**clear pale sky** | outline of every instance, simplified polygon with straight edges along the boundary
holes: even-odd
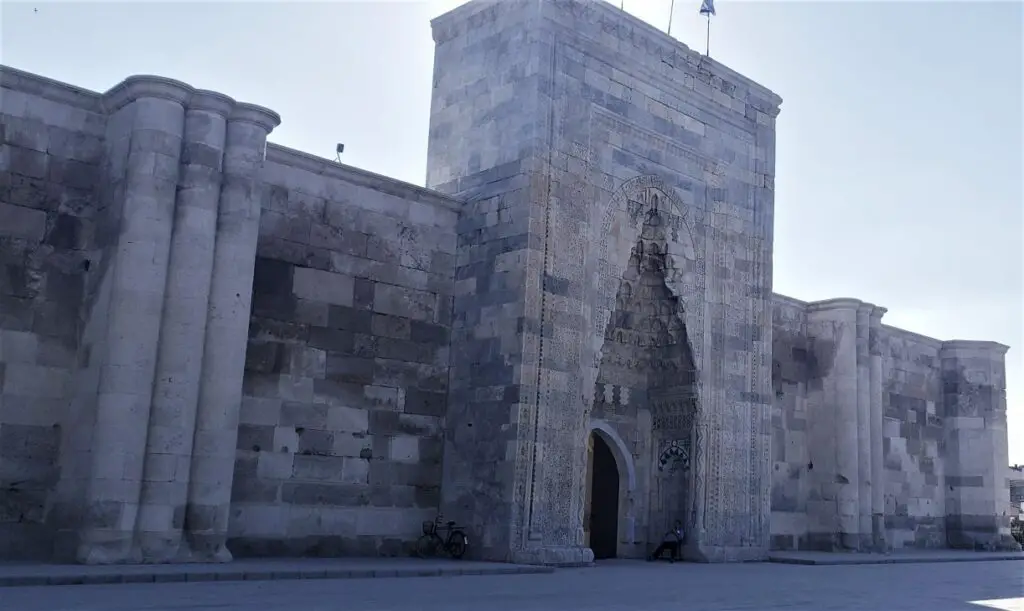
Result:
[[[1022,39],[1024,11],[1020,2],[792,2],[719,0],[711,32],[711,55],[778,92],[785,99],[778,122],[775,269],[775,291],[808,300],[851,295],[888,308],[886,323],[942,339],[989,339],[1013,346],[1007,357],[1011,463],[1024,463],[1024,213],[1024,75]],[[461,1],[300,3],[296,2],[165,3],[7,2],[0,5],[0,62],[102,92],[134,72],[168,76],[275,109],[284,119],[270,140],[333,159],[335,142],[345,142],[344,162],[421,185],[424,181],[433,47],[428,21]],[[677,0],[672,35],[696,49],[703,50],[705,22],[698,15],[699,0]],[[667,25],[670,0],[626,0],[624,9],[662,28]]]

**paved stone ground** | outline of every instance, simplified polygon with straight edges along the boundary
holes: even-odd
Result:
[[[69,565],[0,563],[0,587],[59,585],[90,585],[124,583],[142,583],[293,580],[298,579],[346,579],[526,574],[550,573],[555,570],[550,567],[439,559],[389,558],[283,559],[244,559],[225,564]]]
[[[832,566],[802,566],[771,564],[702,565],[631,562],[605,562],[595,568],[561,570],[551,574],[484,576],[469,578],[373,579],[207,583],[141,584],[7,588],[0,591],[0,609],[7,611],[226,611],[257,609],[264,611],[450,611],[564,611],[578,609],[590,611],[802,611],[984,611],[988,609],[1024,611],[1024,564],[1013,562]],[[985,606],[973,601],[998,601]]]
[[[804,551],[786,552],[772,552],[769,557],[771,562],[791,564],[822,565],[888,564],[915,563],[1002,561],[1024,561],[1024,552],[983,552],[936,549],[932,550],[901,550],[887,554],[875,553],[853,553]]]

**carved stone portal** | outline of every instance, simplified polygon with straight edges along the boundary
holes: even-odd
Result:
[[[666,276],[672,266],[666,243],[672,228],[661,208],[668,199],[659,188],[641,189],[629,202],[628,213],[640,226],[639,235],[622,274],[614,304],[607,323],[595,387],[592,418],[608,421],[625,437],[635,439],[649,451],[639,453],[647,474],[641,481],[638,495],[648,499],[647,516],[637,516],[646,526],[646,541],[638,541],[640,548],[658,539],[676,519],[691,524],[693,499],[690,464],[695,438],[694,422],[697,415],[697,369],[685,321],[683,305],[666,283]]]

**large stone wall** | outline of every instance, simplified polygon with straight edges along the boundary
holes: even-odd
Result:
[[[885,520],[889,545],[895,548],[910,547],[946,547],[944,484],[949,484],[945,477],[943,454],[945,447],[944,405],[939,360],[941,342],[890,327],[884,327],[882,337],[885,400],[884,451]]]
[[[74,388],[72,383],[96,231],[97,199],[105,122],[94,97],[64,85],[11,71],[0,71],[0,557],[47,557],[50,549],[50,530],[43,525],[60,469],[59,453],[61,434]]]
[[[774,401],[772,419],[772,481],[771,514],[772,547],[776,549],[795,549],[808,547],[808,508],[821,501],[820,494],[811,495],[810,472],[814,469],[809,452],[809,418],[814,416],[808,403],[808,390],[822,384],[823,372],[819,370],[818,354],[827,360],[829,351],[827,345],[816,346],[812,338],[807,337],[806,304],[776,295],[773,304],[773,381]]]
[[[1005,454],[1005,381],[1002,362],[1005,347],[988,342],[944,342],[880,324],[884,309],[850,299],[810,303],[775,295],[773,322],[773,384],[775,392],[773,435],[772,545],[776,549],[880,549],[957,547],[978,548],[1010,548],[1006,502]]]
[[[687,525],[686,557],[706,561],[763,559],[769,548],[842,549],[946,545],[984,549],[1009,547],[1004,346],[987,342],[939,342],[880,325],[885,310],[850,298],[809,303],[771,294],[776,95],[604,2],[473,2],[434,21],[436,48],[428,175],[433,192],[265,142],[280,119],[272,111],[161,77],[135,76],[101,95],[0,66],[0,555],[93,562],[227,561],[234,555],[401,555],[439,509],[467,527],[471,557],[551,564],[587,562],[591,462],[619,470],[617,541],[601,534],[604,553],[643,556],[674,519]],[[589,439],[601,439],[602,461],[590,461]]]
[[[473,201],[489,199],[499,206],[495,215],[466,220],[484,225],[468,236],[460,271],[490,292],[456,300],[457,331],[452,347],[480,355],[470,368],[453,361],[453,380],[466,380],[467,396],[452,396],[448,421],[458,442],[447,444],[444,501],[490,534],[484,555],[491,558],[549,562],[584,562],[586,443],[605,334],[631,253],[648,219],[661,216],[666,237],[651,242],[665,258],[672,313],[684,322],[701,380],[693,428],[694,456],[682,507],[671,511],[690,524],[691,556],[716,560],[761,558],[768,550],[770,362],[769,352],[775,120],[781,100],[767,89],[690,50],[658,30],[604,2],[472,2],[434,20],[435,69],[428,162],[428,185]],[[497,312],[520,321],[518,336],[489,320]],[[512,272],[500,290],[491,280],[513,262],[526,274]],[[470,392],[490,398],[484,411],[472,401]],[[689,401],[666,401],[680,417]],[[519,233],[500,241],[497,234],[510,228]],[[487,380],[473,370],[500,373]]]
[[[420,533],[421,521],[434,519],[440,495],[442,442],[447,391],[457,203],[441,195],[279,147],[270,147],[262,175],[266,185],[253,285],[253,303],[232,495],[231,548],[237,555],[402,555]]]

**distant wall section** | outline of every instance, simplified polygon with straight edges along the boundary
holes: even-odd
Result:
[[[862,550],[958,547],[976,549],[1009,549],[1009,480],[1006,475],[1005,391],[1004,346],[990,342],[941,341],[880,324],[884,309],[852,299],[807,303],[775,294],[773,313],[773,428],[772,547],[778,550]]]
[[[47,558],[52,544],[50,530],[45,525],[54,487],[60,475],[59,448],[71,394],[88,280],[96,243],[98,186],[104,149],[105,115],[101,114],[97,95],[4,68],[0,73],[0,301],[0,558]]]
[[[253,303],[232,497],[231,550],[241,555],[393,555],[405,553],[419,535],[422,521],[434,519],[440,496],[442,448],[447,391],[457,202],[426,190],[272,145],[263,171],[268,193],[263,208],[253,290]]]

